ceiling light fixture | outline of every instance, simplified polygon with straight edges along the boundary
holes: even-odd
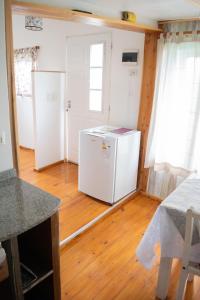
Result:
[[[39,31],[43,30],[43,22],[42,18],[33,16],[25,16],[25,28],[29,30],[35,31]]]

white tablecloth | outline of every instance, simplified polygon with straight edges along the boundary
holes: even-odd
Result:
[[[192,207],[196,210],[200,212],[200,178],[196,176],[191,176],[176,188],[177,189],[165,199],[155,212],[154,216],[145,233],[136,251],[136,254],[140,262],[147,268],[151,268],[153,265],[156,258],[155,250],[155,246],[159,243],[161,247],[161,253],[162,257],[173,257],[180,258],[182,257],[183,245],[185,233],[186,213],[188,209]],[[191,256],[191,260],[195,262],[200,262],[200,240],[197,228],[194,229]]]

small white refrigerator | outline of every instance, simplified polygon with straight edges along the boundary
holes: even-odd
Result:
[[[79,163],[78,186],[79,191],[100,200],[113,204],[115,203],[130,193],[136,190],[137,184],[138,165],[140,142],[140,132],[133,130],[127,131],[122,128],[118,129],[105,126],[100,126],[102,127],[93,128],[80,131],[79,140]]]

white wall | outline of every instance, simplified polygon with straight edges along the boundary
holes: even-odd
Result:
[[[8,91],[7,82],[6,58],[5,37],[5,32],[4,27],[5,29],[4,16],[4,1],[0,1],[0,68],[1,72],[0,85],[0,136],[4,131],[6,139],[6,144],[4,145],[0,145],[0,171],[5,171],[3,170],[9,169],[13,167],[12,155],[11,140],[10,132],[9,113]]]
[[[17,96],[16,103],[17,101],[17,111],[18,131],[18,141],[19,145],[30,149],[34,149],[35,145],[34,140],[33,119],[33,111],[32,98],[29,97]]]
[[[111,72],[111,101],[110,124],[113,125],[122,126],[132,128],[137,128],[137,123],[139,110],[141,85],[143,66],[144,42],[144,34],[128,32],[128,31],[113,30],[113,47],[112,51]],[[133,67],[128,66],[121,63],[121,58],[123,50],[129,50],[132,49],[139,49],[139,62],[137,66]]]
[[[41,47],[38,61],[38,70],[51,70],[65,71],[66,41],[66,37],[78,35],[100,33],[108,31],[112,31],[112,51],[111,66],[110,99],[111,105],[110,120],[110,124],[129,127],[136,128],[137,124],[140,96],[140,91],[143,63],[144,34],[112,29],[104,29],[97,27],[81,24],[56,20],[44,19],[44,30],[39,32],[35,32],[24,29],[24,16],[14,15],[13,20],[14,48],[28,47],[38,45]],[[138,66],[134,68],[122,65],[121,60],[122,51],[129,49],[138,49],[139,51],[140,61]],[[133,70],[135,70],[137,74],[135,76],[131,76]]]
[[[25,26],[25,17],[20,15],[13,15],[13,44],[15,49],[20,48],[33,46],[37,45],[41,46],[38,61],[38,69],[43,70],[48,70],[52,71],[53,70],[58,71],[56,70],[65,71],[65,55],[66,51],[65,38],[66,33],[65,30],[65,22],[61,21],[45,19],[43,20],[44,26],[44,30],[40,31],[34,31],[26,30],[24,26]]]

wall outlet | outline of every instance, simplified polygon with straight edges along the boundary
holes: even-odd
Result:
[[[1,132],[0,137],[0,143],[1,145],[5,145],[6,143],[6,136],[5,132]]]

